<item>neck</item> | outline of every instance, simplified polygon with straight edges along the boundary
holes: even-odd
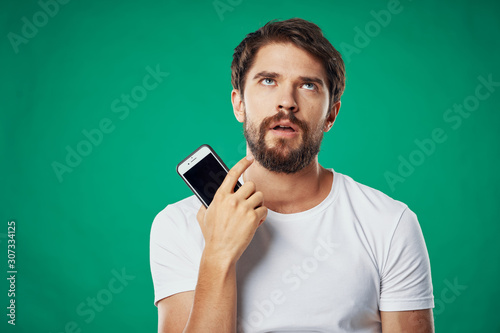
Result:
[[[320,165],[317,157],[307,166],[303,169],[293,174],[278,173],[269,171],[256,161],[247,169],[243,175],[243,180],[254,182],[258,191],[261,191],[264,195],[264,205],[271,210],[281,213],[295,213],[311,209],[320,203],[327,197],[330,192],[333,179],[332,173],[324,168]]]

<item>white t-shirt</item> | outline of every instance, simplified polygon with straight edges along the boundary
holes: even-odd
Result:
[[[330,169],[334,176],[331,192],[319,205],[306,211],[292,214],[282,214],[269,210],[266,221],[259,227],[251,243],[237,263],[238,307],[238,332],[381,332],[379,311],[401,311],[434,308],[429,260],[423,236],[416,215],[403,203],[391,198],[379,191],[359,183],[347,176]],[[155,292],[155,302],[174,294],[195,289],[201,255],[204,247],[204,239],[196,218],[201,203],[194,195],[174,204],[169,205],[156,216],[151,229],[150,260]]]

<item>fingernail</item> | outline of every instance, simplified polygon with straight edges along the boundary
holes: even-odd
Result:
[[[253,161],[254,160],[254,156],[252,155],[247,155],[246,158],[248,161]]]

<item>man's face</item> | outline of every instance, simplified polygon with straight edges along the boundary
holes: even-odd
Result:
[[[330,113],[328,109],[329,97],[326,73],[322,63],[307,52],[289,43],[280,43],[263,46],[257,53],[253,65],[247,73],[244,91],[244,100],[238,99],[239,94],[233,91],[233,105],[236,117],[244,123],[244,134],[250,149],[256,160],[267,169],[274,172],[294,173],[306,167],[317,156],[323,136],[323,131],[329,131],[337,112]],[[334,107],[340,107],[339,103],[335,103]]]

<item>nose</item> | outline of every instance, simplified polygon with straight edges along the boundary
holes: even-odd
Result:
[[[298,106],[296,100],[295,93],[293,87],[282,87],[278,100],[277,106],[277,110],[278,112],[282,110],[285,111],[290,112],[294,112],[294,113],[298,111]]]

